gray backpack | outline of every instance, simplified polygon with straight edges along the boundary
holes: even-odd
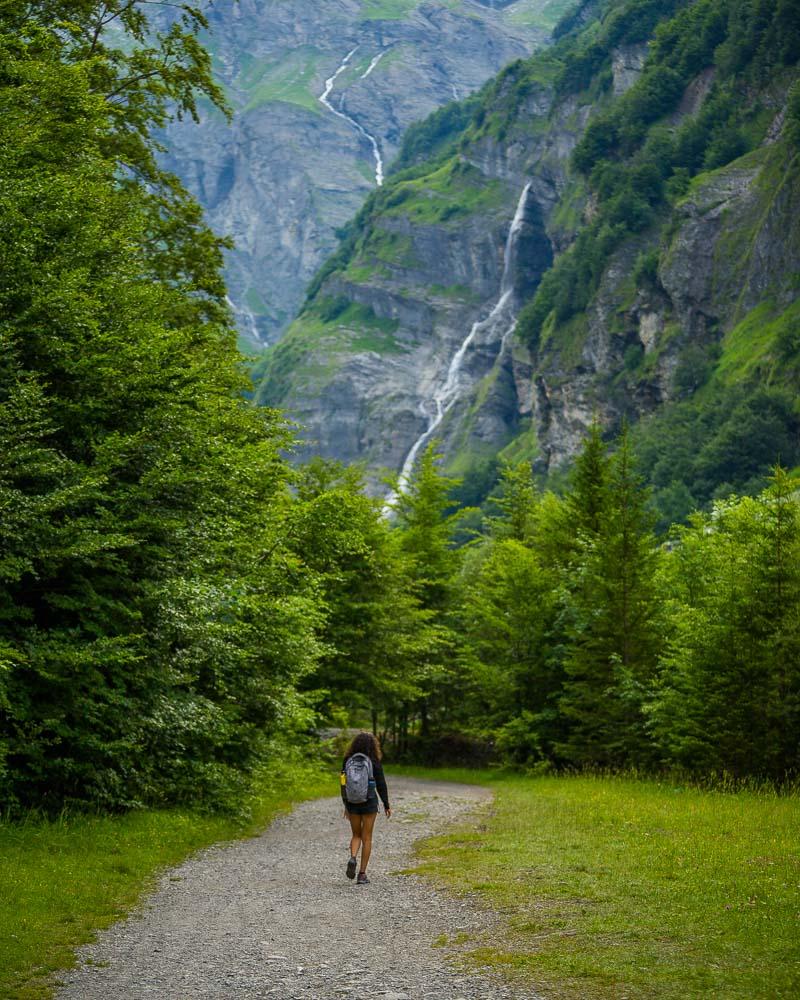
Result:
[[[370,782],[373,778],[373,767],[371,759],[363,753],[355,753],[347,761],[345,765],[345,795],[348,802],[355,804],[365,803],[368,799]]]

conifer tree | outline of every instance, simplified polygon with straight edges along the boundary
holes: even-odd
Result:
[[[398,491],[394,506],[397,525],[401,532],[400,545],[412,561],[423,606],[442,612],[448,607],[451,584],[458,557],[452,546],[452,534],[455,516],[447,513],[452,506],[449,494],[458,481],[442,474],[438,467],[442,456],[436,452],[436,443],[432,442],[425,450],[405,489]]]
[[[670,641],[661,661],[660,680],[650,708],[652,729],[666,761],[701,773],[715,772],[783,779],[800,768],[797,740],[800,711],[800,513],[795,482],[778,469],[769,488],[757,498],[740,498],[717,502],[711,515],[695,514],[689,527],[681,530],[664,569],[664,590],[670,600]]]
[[[300,712],[293,686],[317,658],[318,609],[308,576],[291,563],[281,532],[288,471],[280,453],[290,440],[278,414],[248,407],[234,332],[215,302],[223,293],[216,242],[169,241],[168,230],[184,231],[179,207],[154,194],[157,179],[121,173],[126,149],[153,156],[149,130],[174,94],[157,72],[159,43],[143,25],[141,79],[137,81],[135,43],[120,62],[99,47],[87,52],[85,12],[129,13],[145,4],[66,2],[5,5],[0,10],[0,262],[0,445],[2,449],[0,555],[0,737],[6,760],[0,783],[1,807],[60,809],[66,803],[118,808],[138,803],[191,802],[234,808],[249,774],[276,735]],[[197,42],[175,40],[174,86],[185,95],[202,80],[181,59]],[[121,106],[102,82],[103,74],[131,74]]]
[[[534,531],[534,524],[538,498],[529,461],[516,464],[505,463],[501,468],[499,493],[489,498],[499,510],[499,514],[489,519],[490,528],[494,537],[514,539],[524,544],[529,543]]]
[[[452,607],[454,577],[460,557],[453,547],[452,534],[457,515],[447,513],[451,506],[450,493],[457,481],[442,474],[438,468],[441,458],[433,441],[426,449],[404,490],[396,489],[394,507],[400,549],[408,559],[421,607],[432,614],[431,623],[437,627],[439,640],[435,652],[418,663],[419,684],[422,694],[417,703],[423,737],[429,733],[431,714],[447,715],[452,701],[455,664],[452,653],[456,637],[451,633],[449,617]],[[400,731],[406,732],[412,706],[404,705],[401,711]]]
[[[603,530],[609,502],[609,461],[600,426],[595,421],[590,427],[581,453],[576,458],[570,480],[570,488],[566,498],[574,538],[589,541]]]
[[[401,550],[398,537],[382,515],[381,502],[366,495],[361,471],[337,462],[314,459],[297,473],[297,497],[287,517],[287,532],[294,550],[314,575],[327,614],[320,635],[324,651],[314,671],[303,680],[302,688],[313,691],[324,714],[343,707],[352,718],[370,714],[377,729],[377,721],[396,714],[400,705],[418,700],[423,694],[419,680],[418,664],[431,654],[437,643],[436,631],[429,622],[435,613],[421,608],[407,556]]]
[[[653,676],[658,648],[655,585],[655,548],[646,491],[634,468],[627,432],[623,432],[617,451],[609,461],[601,451],[599,434],[594,431],[576,465],[575,486],[567,501],[579,532],[576,539],[576,554],[567,571],[569,625],[567,629],[569,645],[565,663],[566,678],[560,707],[570,723],[569,733],[559,749],[566,759],[575,764],[619,765],[646,761],[650,752],[645,732],[643,708]]]

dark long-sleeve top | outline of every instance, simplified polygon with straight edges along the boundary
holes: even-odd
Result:
[[[385,809],[390,809],[389,802],[388,789],[381,762],[372,761],[374,785],[370,782],[370,786],[369,799],[377,792],[383,804]],[[342,782],[341,787],[341,795],[344,805],[347,806],[345,786]],[[344,759],[342,767],[342,774],[344,774],[347,758]]]

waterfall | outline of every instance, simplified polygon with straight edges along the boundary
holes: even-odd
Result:
[[[387,49],[384,49],[374,57],[366,71],[361,75],[360,79],[365,79],[369,76],[386,53]]]
[[[319,96],[319,100],[327,110],[353,127],[371,146],[375,163],[375,180],[378,187],[382,186],[384,181],[384,164],[380,147],[375,137],[370,134],[361,124],[342,110],[344,106],[343,99],[339,109],[335,108],[329,99],[337,79],[347,68],[353,56],[360,46],[356,45],[344,58],[342,62],[333,75],[326,80],[324,92]],[[385,51],[374,58],[366,72],[362,75],[362,79],[367,77],[375,67]]]
[[[226,302],[233,313],[237,323],[237,327],[240,334],[243,332],[240,322],[240,317],[244,317],[252,340],[257,344],[263,344],[262,339],[259,332],[255,316],[251,309],[246,305],[238,306],[231,300],[230,296],[226,296]]]
[[[319,98],[320,102],[333,113],[340,117],[344,117],[333,108],[328,99],[333,89],[336,80],[346,69],[352,57],[360,46],[356,45],[344,58],[342,62],[334,74],[325,81],[325,88],[323,93]]]
[[[398,481],[398,488],[386,499],[384,513],[388,512],[399,494],[403,493],[407,487],[411,473],[419,453],[430,441],[440,426],[446,414],[462,395],[462,369],[465,356],[477,336],[487,331],[492,335],[499,333],[500,349],[502,353],[516,324],[517,313],[514,292],[514,282],[518,237],[523,225],[526,205],[531,184],[527,183],[523,190],[507,235],[499,297],[487,317],[474,323],[451,360],[444,381],[433,393],[432,406],[423,410],[429,425],[412,446],[403,464]]]

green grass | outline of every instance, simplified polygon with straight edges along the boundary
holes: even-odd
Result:
[[[74,949],[92,939],[96,930],[109,926],[127,913],[154,884],[158,873],[217,841],[255,834],[294,801],[338,792],[332,776],[314,768],[298,766],[282,773],[279,781],[266,788],[253,800],[251,817],[246,821],[176,810],[144,810],[120,816],[88,816],[49,821],[33,818],[21,823],[0,823],[0,996],[7,1000],[43,1000],[52,996],[55,972],[74,966]]]
[[[398,354],[408,349],[396,339],[395,334],[399,327],[399,321],[380,317],[368,306],[352,302],[343,297],[339,299],[321,296],[293,322],[281,340],[265,352],[260,362],[260,369],[263,374],[257,397],[260,405],[281,406],[292,389],[305,383],[317,383],[327,380],[340,366],[342,357],[365,351],[372,351],[381,354]]]
[[[758,374],[769,376],[776,370],[780,374],[780,367],[774,355],[774,348],[778,342],[800,326],[800,300],[781,313],[771,301],[764,301],[752,310],[739,324],[725,335],[722,345],[723,352],[717,367],[717,376],[727,383],[747,380]]]
[[[342,273],[343,278],[355,284],[362,284],[369,283],[372,278],[376,276],[384,276],[389,273],[382,266],[373,264],[362,264],[350,263]]]
[[[307,46],[293,50],[280,60],[248,60],[246,65],[237,77],[236,84],[244,90],[248,99],[243,111],[250,111],[270,102],[282,102],[297,105],[316,114],[321,113],[321,106],[313,87],[319,61],[321,57],[317,50]]]
[[[460,892],[476,893],[501,913],[507,926],[484,940],[472,940],[467,951],[470,961],[488,965],[537,988],[545,996],[591,1000],[595,998],[792,998],[800,995],[800,798],[753,792],[723,793],[626,778],[574,777],[525,777],[461,770],[408,769],[408,773],[491,785],[497,796],[480,829],[464,828],[428,841],[420,849],[421,870],[437,881]]]
[[[524,461],[531,461],[539,455],[539,448],[537,432],[535,426],[530,418],[526,418],[522,423],[523,429],[498,454],[499,460],[515,464]]]
[[[265,314],[269,311],[268,307],[260,293],[257,289],[251,286],[246,290],[245,300],[248,307],[256,314]]]
[[[504,15],[509,23],[522,26],[532,26],[552,29],[564,15],[576,5],[576,0],[547,0],[543,3],[539,0],[531,0],[527,3],[521,0],[508,8]]]
[[[387,217],[404,216],[416,224],[429,225],[448,223],[455,224],[459,219],[477,212],[493,212],[502,208],[507,200],[507,190],[501,181],[488,179],[474,166],[454,156],[428,174],[418,178],[397,182],[392,191],[386,198],[383,214]]]
[[[422,0],[362,0],[362,6],[361,17],[365,20],[402,20],[412,11],[419,6]]]
[[[417,264],[412,239],[409,235],[393,231],[376,224],[372,229],[365,247],[365,252],[372,255],[376,259],[386,264],[400,266],[412,267]]]

